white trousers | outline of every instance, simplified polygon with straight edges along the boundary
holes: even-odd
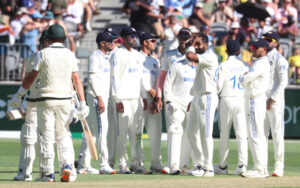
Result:
[[[130,166],[134,166],[137,167],[141,161],[144,161],[144,154],[142,148],[143,121],[143,107],[141,99],[129,99],[127,100],[122,100],[124,108],[124,113],[118,113],[117,118],[117,125],[118,129],[117,140],[117,154],[119,158],[119,165],[123,167],[128,166],[128,162],[127,147],[126,141],[127,135],[129,135],[131,150],[131,162]]]
[[[188,168],[190,160],[191,156],[191,146],[186,133],[187,116],[190,114],[178,104],[174,103],[169,103],[167,104],[166,105],[166,119],[168,119],[168,121],[169,125],[167,130],[168,132],[168,164],[169,168],[174,169],[180,169],[187,165]]]
[[[35,144],[37,141],[38,136],[37,131],[37,108],[35,107],[29,107],[27,104],[25,115],[25,123],[22,125],[20,137],[21,146],[20,150],[19,167],[19,172],[23,173],[26,175],[31,175],[32,173],[33,164],[35,157],[36,153],[35,152]]]
[[[108,129],[107,142],[108,154],[109,158],[108,161],[111,166],[114,166],[116,157],[116,143],[118,130],[117,129],[117,118],[116,105],[111,98],[109,98],[108,107]]]
[[[267,156],[268,158],[267,152],[268,154],[267,147],[267,139],[265,133],[264,123],[266,112],[266,98],[264,97],[258,97],[254,98],[246,98],[245,101],[246,116],[248,135],[249,144],[252,155],[254,165],[254,169],[261,170],[267,169],[267,160],[268,162]]]
[[[219,166],[223,168],[228,165],[229,145],[230,133],[232,125],[233,124],[235,132],[236,139],[238,147],[238,165],[248,165],[248,153],[247,132],[246,119],[244,107],[244,98],[240,97],[221,97],[220,101],[219,110],[219,127],[220,131],[219,154]]]
[[[100,163],[100,168],[104,167],[108,165],[108,158],[107,141],[108,121],[107,114],[108,98],[102,97],[103,101],[106,108],[104,112],[100,115],[97,111],[97,99],[95,98],[89,94],[88,93],[86,98],[90,111],[87,120],[90,129],[93,136],[94,140],[96,140],[97,150],[99,155]],[[81,156],[79,163],[80,167],[82,168],[86,168],[91,166],[91,155],[85,137],[83,137],[82,145],[80,150]]]
[[[218,103],[218,95],[209,93],[208,94],[204,94],[200,96],[195,96],[192,102],[190,110],[190,114],[188,119],[187,130],[188,137],[190,141],[196,159],[197,164],[202,166],[206,170],[213,170],[213,140],[212,136],[215,111]],[[197,135],[200,134],[200,144],[197,140]]]
[[[40,147],[41,145],[40,154],[40,166],[42,175],[54,173],[54,158],[55,156],[53,144],[55,140],[55,136],[59,146],[58,150],[59,154],[60,165],[62,166],[67,165],[74,166],[74,152],[72,140],[71,135],[69,128],[68,120],[70,115],[71,105],[67,105],[63,106],[57,106],[50,107],[46,106],[37,106],[38,128],[39,126],[41,136],[40,137]]]
[[[147,131],[150,140],[151,148],[151,166],[156,167],[154,166],[158,166],[162,164],[161,159],[161,145],[162,125],[162,118],[161,114],[150,114],[148,109],[144,114],[146,131]],[[148,104],[149,104],[153,101],[148,100]]]
[[[270,130],[271,129],[273,143],[274,149],[274,156],[275,162],[274,169],[276,169],[283,170],[284,166],[284,132],[285,128],[284,119],[284,108],[285,104],[284,100],[284,96],[282,96],[282,99],[275,102],[272,107],[271,110],[267,110],[266,112],[265,125],[265,130],[266,138],[268,138]]]

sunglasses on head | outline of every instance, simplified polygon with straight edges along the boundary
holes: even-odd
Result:
[[[147,41],[154,43],[158,42],[155,40],[157,39],[148,39]]]
[[[270,37],[264,37],[265,40],[269,42],[278,42],[276,40]]]

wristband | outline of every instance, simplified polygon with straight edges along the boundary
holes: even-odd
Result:
[[[18,90],[17,94],[21,96],[24,96],[27,92],[28,89],[26,89],[21,86],[20,87]]]

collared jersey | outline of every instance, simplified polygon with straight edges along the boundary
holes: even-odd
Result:
[[[270,81],[269,79],[270,86],[268,91],[267,92],[268,97],[271,98],[276,101],[277,100],[281,99],[281,98],[284,94],[284,90],[286,87],[288,83],[288,67],[289,65],[287,60],[274,48],[274,49],[270,51],[267,55],[270,63]]]
[[[74,54],[70,50],[66,48],[60,43],[52,43],[49,47],[39,51],[37,57],[36,55],[35,61],[33,66],[33,70],[39,71],[40,79],[40,89],[37,97],[46,97],[63,98],[67,98],[71,97],[72,73],[74,72],[78,72],[78,68],[76,59]]]
[[[89,60],[89,76],[88,93],[92,95],[94,97],[99,96],[107,98],[109,97],[110,81],[110,67],[109,56],[105,54],[100,50],[99,49],[95,51],[94,51],[90,57]]]
[[[196,68],[191,63],[186,60],[182,60],[171,65],[171,66],[166,77],[164,85],[164,93],[165,101],[175,102],[173,103],[179,104],[185,109],[186,109],[188,105],[192,100],[193,96],[189,93],[194,83],[196,74]]]
[[[249,71],[249,65],[244,62],[241,60],[236,56],[229,56],[228,60],[220,64],[218,71],[218,79],[217,83],[218,93],[220,93],[220,96],[233,97],[244,97],[244,89],[241,85],[239,81],[239,77],[244,74],[244,73]]]
[[[250,97],[248,98],[260,96],[265,96],[268,89],[269,89],[270,69],[270,64],[268,59],[266,55],[263,57],[259,58],[254,62],[250,68],[249,72],[247,74],[243,75],[239,78],[240,82],[243,86],[245,89],[245,96]]]
[[[131,51],[129,51],[123,46],[114,54],[113,59],[113,64],[111,74],[112,72],[112,95],[115,102],[118,103],[123,99],[137,99],[142,97],[142,93],[144,94],[141,87],[142,83],[142,76],[143,64],[141,60],[141,54],[137,51],[135,49],[131,49]]]
[[[160,73],[159,62],[157,58],[155,58],[151,55],[149,55],[149,56],[142,51],[140,51],[141,55],[141,60],[143,63],[143,87],[145,90],[145,92],[148,92],[151,88],[156,89],[156,85],[158,77]]]
[[[217,83],[218,57],[213,51],[209,50],[200,55],[198,55],[199,60],[197,65],[196,68],[196,76],[194,84],[191,90],[191,94],[194,96],[199,96],[202,94],[208,93],[212,93],[216,94],[217,92]]]
[[[184,60],[186,57],[186,55],[181,53],[182,52],[179,52],[178,48],[175,49],[167,51],[161,62],[161,70],[165,71],[167,72],[169,68],[172,64],[177,62],[180,61]]]

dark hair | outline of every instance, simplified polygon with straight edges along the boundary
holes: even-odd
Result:
[[[198,35],[201,39],[202,37],[202,41],[205,43],[208,43],[209,41],[208,36],[205,34],[201,33]]]

